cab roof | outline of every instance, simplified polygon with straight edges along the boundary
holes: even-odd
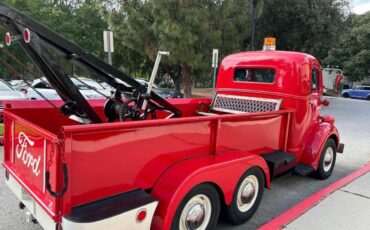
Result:
[[[298,52],[286,51],[251,51],[249,52],[241,52],[233,54],[227,56],[223,59],[222,64],[225,68],[238,66],[236,65],[241,64],[253,64],[264,65],[262,64],[276,65],[284,63],[291,63],[293,62],[298,65],[315,63],[319,64],[317,59],[311,55],[303,53]]]

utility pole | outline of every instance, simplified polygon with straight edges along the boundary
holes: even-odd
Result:
[[[258,1],[259,0],[251,0],[253,1],[252,3],[253,7],[252,16],[252,28],[251,43],[250,50],[255,50],[254,44],[255,36],[256,19],[256,9]]]

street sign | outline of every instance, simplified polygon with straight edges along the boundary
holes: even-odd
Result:
[[[213,49],[212,64],[212,68],[217,68],[218,66],[218,56],[219,50],[217,49]]]
[[[114,52],[113,34],[113,32],[109,31],[104,31],[103,35],[104,39],[104,51],[109,53],[110,52]]]

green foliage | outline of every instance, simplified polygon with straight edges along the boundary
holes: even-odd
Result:
[[[133,0],[122,3],[119,11],[110,12],[106,14],[112,28],[125,46],[132,50],[138,51],[142,55],[147,57],[153,62],[159,49],[162,50],[170,51],[170,57],[164,59],[163,69],[170,73],[175,82],[180,79],[180,72],[184,85],[184,89],[186,96],[191,96],[191,87],[194,79],[200,80],[206,78],[211,79],[211,53],[213,48],[222,48],[220,58],[225,54],[243,49],[247,37],[249,33],[249,27],[245,25],[246,20],[249,16],[250,3],[247,1],[237,0],[223,1],[205,0],[196,2],[189,0],[177,1],[179,0],[165,0],[147,1]],[[114,1],[103,1],[107,4],[116,2]],[[170,66],[174,68],[167,68]]]
[[[102,58],[105,56],[103,49],[103,30],[106,30],[108,26],[104,19],[101,17],[97,1],[93,0],[79,1],[61,1],[39,0],[1,0],[6,4],[15,8],[31,16],[50,28],[51,30],[55,31],[96,55]],[[15,55],[18,59],[24,63],[30,62],[18,45],[11,45],[13,46],[3,48]],[[21,74],[24,70],[7,59]],[[4,35],[5,31],[1,28],[0,33]],[[0,36],[0,42],[4,43],[2,38],[5,36]],[[0,68],[0,73],[5,70]]]
[[[284,50],[299,51],[311,54],[320,59],[325,58],[329,49],[333,46],[337,40],[340,32],[344,29],[344,20],[346,12],[345,10],[349,3],[347,0],[270,0],[264,2],[263,13],[259,19],[258,28],[259,41],[262,41],[263,37],[272,36],[277,38],[277,50]]]
[[[0,123],[0,136],[3,136],[4,134],[4,127],[3,123]]]
[[[115,51],[113,55],[113,65],[134,76],[147,78],[149,76],[158,50],[170,51],[170,57],[164,57],[160,67],[160,74],[169,73],[176,85],[176,89],[179,90],[182,81],[187,97],[191,94],[191,87],[194,81],[210,85],[212,73],[211,64],[211,52],[213,48],[220,48],[220,59],[228,54],[250,48],[252,24],[252,0],[153,0],[149,1],[137,0],[21,0],[1,0],[22,11],[98,56],[104,59],[102,32],[110,27],[115,33]],[[349,16],[347,11],[350,0],[258,0],[255,48],[259,50],[262,46],[263,38],[269,36],[277,37],[277,50],[291,50],[309,53],[320,59],[325,59],[326,63],[343,67],[350,72],[353,78],[361,78],[369,74],[369,42],[370,18],[369,13],[362,16]],[[5,48],[23,62],[28,63],[29,61],[17,45]],[[5,58],[19,72],[23,74],[24,70],[9,59],[3,56],[0,51],[0,58]],[[7,70],[0,64],[0,75],[6,74]],[[0,29],[0,34],[6,32]]]
[[[348,32],[343,33],[337,46],[329,51],[329,56],[325,59],[325,63],[332,65],[337,65],[350,75],[349,76],[352,81],[359,81],[369,76],[370,74],[370,12],[362,15],[353,15],[348,18],[347,22],[350,28]]]

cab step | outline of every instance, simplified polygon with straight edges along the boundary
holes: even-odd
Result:
[[[270,171],[270,175],[271,179],[275,178],[278,176],[290,171],[292,169],[293,169],[296,164],[296,155],[291,153],[286,152],[279,150],[277,150],[270,153],[261,154],[261,157],[263,157],[267,163]]]
[[[304,164],[298,164],[295,166],[294,173],[302,176],[306,176],[314,172],[315,170],[312,166]]]

